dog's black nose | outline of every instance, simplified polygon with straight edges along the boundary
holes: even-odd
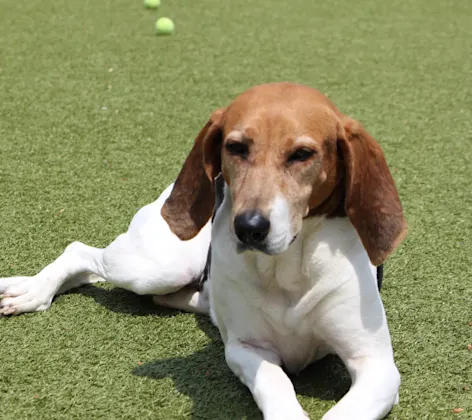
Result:
[[[238,215],[235,219],[234,222],[235,233],[241,242],[248,245],[258,245],[262,243],[269,233],[270,225],[270,221],[259,212],[257,211],[249,211]]]

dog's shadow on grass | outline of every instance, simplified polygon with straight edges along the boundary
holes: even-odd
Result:
[[[138,366],[131,373],[135,375],[159,380],[171,377],[178,392],[189,396],[193,402],[191,420],[212,419],[234,419],[237,412],[238,418],[261,419],[262,416],[248,390],[229,369],[224,359],[224,347],[217,329],[207,316],[196,316],[198,325],[211,341],[205,348],[188,356],[158,360]],[[351,381],[346,369],[337,357],[329,356],[309,366],[297,375],[291,375],[297,394],[322,400],[336,402],[348,391]],[[164,317],[174,317],[179,311],[155,306],[150,296],[139,296],[131,292],[117,288],[107,288],[88,285],[72,290],[67,293],[77,293],[91,298],[111,311],[138,316],[153,315]]]
[[[176,311],[164,307],[160,307],[153,303],[152,297],[148,295],[142,296],[118,287],[111,288],[107,288],[102,285],[85,285],[69,291],[66,294],[79,294],[94,299],[97,303],[111,311],[119,313],[140,316],[154,315],[162,317],[170,317],[175,315]]]
[[[188,356],[157,360],[137,367],[131,371],[134,375],[156,379],[172,378],[176,388],[179,392],[189,396],[193,400],[192,420],[203,419],[234,419],[237,412],[238,418],[255,419],[261,419],[262,416],[248,390],[230,370],[226,364],[224,356],[224,347],[217,328],[213,326],[209,318],[197,315],[198,324],[212,342],[203,349]],[[348,373],[339,359],[335,357],[328,357],[310,366],[299,374],[291,377],[298,395],[336,402],[349,390],[350,380]]]

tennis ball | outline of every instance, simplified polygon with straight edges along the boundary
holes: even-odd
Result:
[[[144,0],[144,4],[146,8],[150,8],[155,9],[159,7],[161,2],[160,0]]]
[[[157,34],[164,35],[169,35],[173,33],[175,28],[173,21],[169,18],[163,17],[157,20],[155,25]]]

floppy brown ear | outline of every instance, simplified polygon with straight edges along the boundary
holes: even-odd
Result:
[[[383,263],[388,256],[399,244],[407,234],[407,225],[403,215],[402,206],[391,174],[388,168],[383,152],[378,144],[357,121],[347,120],[344,124],[344,134],[339,137],[338,141],[344,161],[346,175],[345,186],[345,211],[351,222],[357,231],[372,263],[377,266]]]
[[[221,121],[225,109],[220,109],[212,114],[209,120],[200,131],[188,156],[175,182],[172,192],[162,207],[161,214],[168,224],[173,233],[177,235],[181,240],[188,240],[196,236],[212,215],[215,203],[214,178],[221,172]]]

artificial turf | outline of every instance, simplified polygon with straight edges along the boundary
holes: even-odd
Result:
[[[305,83],[323,90],[344,112],[362,121],[384,149],[403,202],[410,229],[408,239],[387,262],[383,293],[397,362],[403,378],[400,404],[390,415],[389,419],[472,419],[472,352],[466,349],[472,341],[472,193],[472,33],[470,0],[428,0],[380,2],[376,0],[331,0],[187,1],[164,0],[159,12],[146,10],[140,0],[70,0],[62,3],[54,0],[0,1],[0,276],[33,275],[60,254],[66,245],[75,240],[103,247],[126,228],[136,209],[153,200],[174,179],[197,132],[213,110],[228,103],[238,93],[257,83],[286,80]],[[159,309],[147,298],[102,285],[84,287],[58,298],[48,312],[0,319],[0,418],[5,419],[261,419],[250,394],[226,366],[217,330],[203,317]],[[318,419],[350,387],[348,375],[337,359],[330,358],[307,369],[294,380],[301,403],[312,419]],[[155,37],[153,30],[157,16],[172,16],[177,26],[175,36]]]

